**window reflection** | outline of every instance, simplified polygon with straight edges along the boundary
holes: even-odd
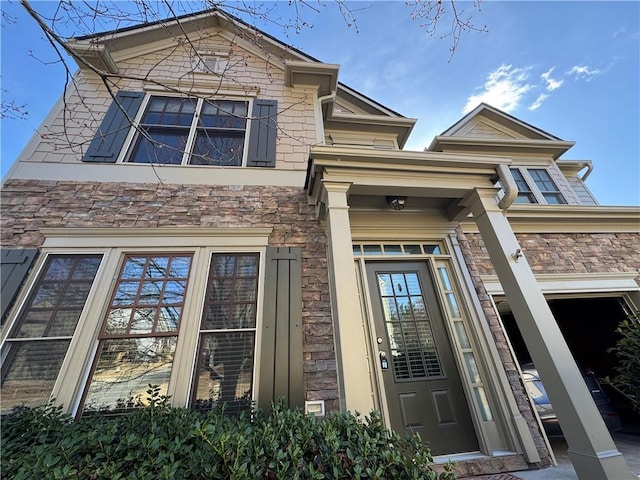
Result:
[[[110,310],[107,314],[100,339],[99,350],[93,373],[85,395],[83,413],[94,411],[119,411],[144,404],[149,385],[159,385],[161,395],[166,393],[168,385],[182,311],[185,298],[191,261],[191,256],[166,254],[155,256],[127,256],[122,267],[119,283],[116,285]]]
[[[24,405],[30,407],[42,405],[48,401],[69,345],[71,337],[75,330],[102,258],[102,255],[49,255],[31,293],[27,298],[14,326],[9,333],[2,351],[2,376],[0,394],[2,399],[0,411],[7,414],[13,407]]]

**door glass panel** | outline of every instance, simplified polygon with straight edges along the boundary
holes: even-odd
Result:
[[[478,383],[481,381],[479,372],[475,360],[474,354],[470,352],[464,353],[464,358],[468,373],[469,373],[470,379],[472,383]]]
[[[480,407],[481,414],[483,420],[488,422],[493,421],[492,415],[488,400],[484,389],[481,385],[477,387],[474,387],[474,392],[477,402]]]
[[[443,373],[434,340],[433,332],[418,274],[414,272],[404,272],[402,273],[377,273],[377,279],[389,344],[393,369],[396,380],[407,380],[442,376]]]
[[[458,321],[454,323],[456,332],[461,348],[466,349],[470,348],[470,344],[463,322]]]
[[[384,253],[388,255],[398,254],[402,254],[402,250],[401,245],[384,245]]]

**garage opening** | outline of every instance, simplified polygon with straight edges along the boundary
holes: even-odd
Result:
[[[583,372],[592,372],[597,379],[615,375],[616,358],[614,353],[606,351],[615,345],[620,336],[615,331],[621,321],[625,319],[629,312],[621,297],[604,297],[602,298],[577,298],[549,299],[548,304],[571,351],[577,364]],[[501,318],[519,364],[524,365],[531,363],[532,359],[527,349],[514,317],[506,304],[498,301]],[[603,391],[610,400],[613,407],[619,412],[622,429],[640,431],[640,415],[634,413],[627,398],[622,395],[610,386],[600,382]]]

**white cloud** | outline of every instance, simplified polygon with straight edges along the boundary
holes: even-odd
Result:
[[[588,81],[593,77],[603,72],[597,69],[592,69],[585,65],[580,66],[573,66],[567,73],[568,76],[574,75],[578,79],[584,79]]]
[[[546,73],[541,74],[541,78],[546,82],[546,87],[547,91],[553,91],[560,87],[564,82],[564,80],[558,80],[551,78],[551,74],[555,67],[551,67]]]
[[[545,100],[549,97],[549,95],[544,93],[541,93],[537,98],[532,105],[529,106],[529,110],[533,111],[540,107],[544,101]]]
[[[480,93],[469,97],[463,111],[464,115],[476,107],[479,103],[483,102],[491,105],[506,112],[510,112],[516,109],[521,99],[533,86],[526,82],[527,74],[525,69],[515,68],[511,65],[502,65],[495,70],[489,73]]]

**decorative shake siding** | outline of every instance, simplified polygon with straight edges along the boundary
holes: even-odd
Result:
[[[212,186],[147,184],[135,183],[63,182],[24,180],[10,180],[4,184],[1,194],[1,231],[3,247],[40,247],[43,241],[39,228],[62,227],[136,227],[143,228],[166,227],[274,227],[268,243],[274,246],[300,247],[302,251],[303,346],[305,398],[309,400],[325,399],[327,410],[339,410],[336,370],[333,341],[326,256],[326,237],[315,217],[313,209],[307,205],[306,195],[301,188],[284,187]]]
[[[231,52],[227,69],[224,73],[224,78],[213,74],[193,73],[192,56],[186,47],[175,45],[156,51],[118,62],[120,73],[125,79],[111,78],[115,85],[112,89],[114,94],[117,90],[142,91],[162,85],[167,85],[186,93],[191,90],[200,95],[212,95],[219,91],[249,98],[278,99],[278,144],[276,152],[276,169],[306,171],[309,145],[316,143],[316,134],[313,102],[317,92],[312,88],[299,87],[293,88],[285,86],[284,71],[274,64],[282,61],[274,56],[269,59],[242,49],[230,40],[216,35],[198,45],[198,50]],[[66,98],[60,100],[46,119],[18,159],[23,162],[79,163],[113,99],[98,76],[89,72],[79,72],[75,76]],[[147,77],[153,81],[130,80]]]
[[[547,167],[547,171],[558,188],[565,198],[566,202],[569,204],[581,204],[579,197],[573,189],[572,185],[564,175],[555,162],[553,162]]]
[[[568,182],[572,188],[579,200],[579,204],[584,205],[598,205],[598,203],[595,199],[593,195],[589,190],[581,179],[576,176],[572,177],[566,177]]]

